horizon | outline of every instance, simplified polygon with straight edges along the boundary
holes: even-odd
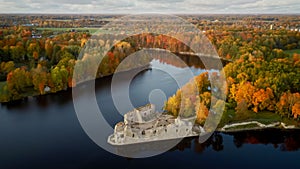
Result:
[[[35,13],[29,13],[31,12],[23,13],[14,12],[10,13],[1,13],[0,11],[0,15],[40,15],[116,15],[114,16],[121,15],[133,15],[146,14],[150,14],[175,15],[228,15],[226,16],[235,15],[242,15],[247,16],[247,15],[251,16],[262,15],[289,15],[291,16],[296,15],[300,15],[300,12],[296,13],[166,13],[154,12],[128,13],[71,13],[73,12],[67,13],[50,13],[52,12],[46,13],[39,12]]]
[[[152,0],[154,1],[146,0],[122,0],[118,1],[102,0],[89,0],[85,1],[79,0],[55,0],[46,3],[40,0],[0,0],[1,2],[0,13],[40,13],[49,14],[56,13],[65,14],[63,13],[82,14],[87,13],[92,14],[96,14],[100,13],[105,14],[128,14],[151,13],[181,14],[259,14],[292,14],[296,13],[299,14],[300,8],[300,3],[296,0],[277,1],[265,0],[238,0],[229,2],[221,0],[209,0],[211,1],[199,0],[195,1],[191,0]]]

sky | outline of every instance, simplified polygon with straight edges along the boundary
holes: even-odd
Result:
[[[276,13],[291,14],[300,13],[300,0],[234,0],[230,1],[226,0],[45,0],[0,0],[0,13],[116,13],[124,13],[128,14],[141,13],[190,13],[194,14],[229,13],[237,14],[235,13],[245,14],[250,13],[254,14],[271,13]]]

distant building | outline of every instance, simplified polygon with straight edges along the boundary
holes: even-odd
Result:
[[[38,26],[38,23],[27,23],[29,24],[24,24],[21,26],[27,27],[31,27]]]
[[[36,39],[42,38],[42,35],[40,35],[32,34],[31,38]]]
[[[47,93],[51,91],[51,88],[47,86],[43,89],[45,90],[43,91]]]

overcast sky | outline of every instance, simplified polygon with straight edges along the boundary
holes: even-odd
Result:
[[[0,13],[142,13],[146,12],[165,13],[236,13],[300,13],[300,0],[230,0],[232,1],[224,0],[0,0]]]

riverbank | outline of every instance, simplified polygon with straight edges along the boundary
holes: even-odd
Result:
[[[42,94],[32,88],[28,89],[26,92],[21,93],[20,98],[16,99],[4,100],[0,100],[0,103],[3,104],[8,104],[11,102],[13,102],[25,100],[31,97],[35,97],[47,95],[52,94],[56,94],[60,92],[66,91],[70,89],[72,89],[72,87],[67,87],[67,88],[53,92],[49,91],[50,92],[44,92],[46,93]],[[126,73],[139,72],[145,70],[151,70],[151,64],[147,64],[145,65],[141,65],[134,68],[126,69],[118,69],[116,73],[105,75],[101,75],[97,78],[94,79],[94,80],[112,76],[117,73]],[[6,85],[7,82],[6,81],[4,82],[0,82],[0,88],[1,90],[3,86]],[[82,83],[82,84],[88,81],[91,81],[89,80],[86,81]],[[1,93],[2,89],[1,91],[0,89],[0,95]],[[91,80],[93,80],[92,78]]]
[[[218,127],[217,131],[224,132],[233,132],[248,131],[253,130],[274,129],[281,129],[285,130],[294,129],[300,129],[300,122],[291,118],[286,117],[282,117],[274,112],[266,111],[264,111],[256,113],[250,110],[247,110],[242,113],[238,113],[233,109],[229,109],[231,110],[228,110],[223,113],[222,118],[218,126]]]
[[[215,131],[226,133],[240,132],[251,131],[264,130],[269,129],[288,130],[300,130],[300,128],[293,125],[288,125],[284,123],[280,122],[276,122],[268,125],[260,123],[256,121],[253,121],[249,122],[245,122],[229,124],[221,128],[219,128]]]

